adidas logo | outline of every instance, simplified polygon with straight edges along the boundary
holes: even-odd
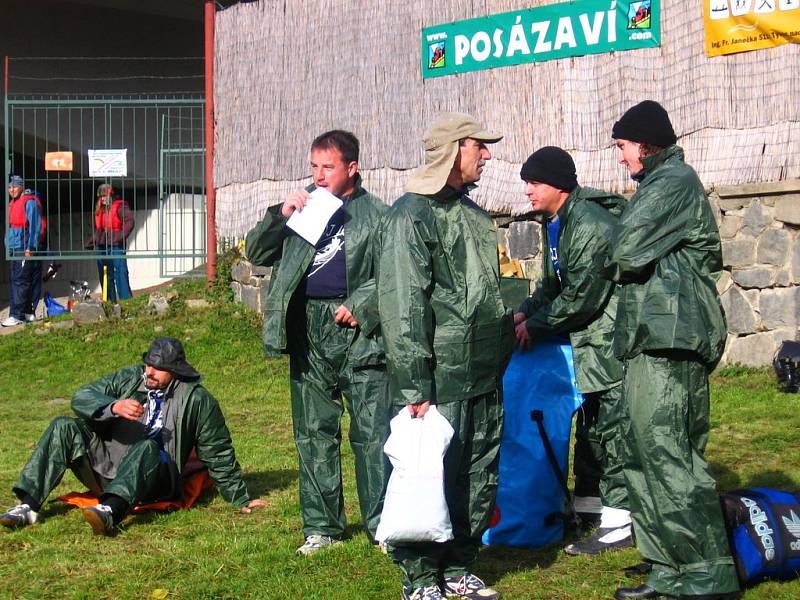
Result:
[[[783,523],[788,531],[794,536],[795,540],[789,544],[791,550],[800,551],[800,517],[791,510],[788,519],[786,516],[782,516]]]
[[[756,534],[759,536],[764,552],[765,559],[769,561],[775,559],[775,547],[774,540],[772,536],[773,530],[769,527],[767,515],[758,505],[755,501],[742,495],[741,501],[749,510],[750,521]],[[800,532],[800,521],[797,525]]]

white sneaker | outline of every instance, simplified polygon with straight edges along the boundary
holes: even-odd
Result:
[[[38,522],[38,512],[32,510],[29,505],[22,503],[11,508],[4,514],[0,515],[0,524],[9,528],[20,528]]]
[[[4,327],[11,327],[24,324],[25,321],[15,318],[17,317],[10,316],[3,320],[0,324]]]
[[[473,574],[468,573],[460,577],[445,577],[443,584],[444,592],[447,597],[458,597],[470,600],[497,600],[500,596],[499,592],[487,586],[483,581]]]
[[[296,550],[296,555],[303,555],[307,556],[315,553],[324,548],[341,544],[341,541],[329,536],[315,534],[306,537],[305,543]]]
[[[37,317],[33,314],[29,314],[25,313],[27,314],[23,314],[23,320],[29,323],[37,320]]]
[[[114,529],[114,525],[112,511],[109,505],[101,504],[87,507],[83,509],[83,515],[85,520],[92,528],[94,535],[110,535]]]

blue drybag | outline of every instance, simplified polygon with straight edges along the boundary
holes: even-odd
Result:
[[[732,552],[741,584],[747,586],[768,579],[791,579],[800,576],[800,501],[796,494],[768,488],[750,488],[724,493],[721,498],[727,527],[729,532]]]
[[[565,496],[558,478],[547,456],[539,429],[531,417],[532,411],[541,411],[543,424],[562,472],[566,473],[568,458],[572,416],[584,400],[576,388],[571,345],[556,341],[545,341],[536,344],[526,352],[515,350],[504,376],[504,429],[500,447],[499,484],[492,527],[483,535],[483,543],[522,547],[536,547],[563,539],[563,521],[552,516],[564,514]]]

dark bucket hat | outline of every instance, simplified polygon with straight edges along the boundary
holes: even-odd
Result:
[[[186,360],[184,349],[180,341],[177,339],[169,337],[159,337],[153,341],[148,351],[141,356],[144,363],[157,369],[167,371],[183,379],[197,379],[201,377],[200,373],[189,364]]]

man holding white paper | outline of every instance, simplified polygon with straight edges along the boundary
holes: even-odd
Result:
[[[294,436],[299,455],[300,498],[305,542],[296,552],[305,556],[340,542],[346,531],[340,460],[341,419],[344,409],[342,398],[346,398],[351,420],[349,436],[355,459],[357,487],[364,528],[373,541],[381,512],[389,465],[382,451],[390,417],[390,398],[378,315],[375,278],[377,260],[374,237],[387,205],[363,188],[358,170],[359,142],[352,133],[335,129],[318,136],[311,145],[310,159],[313,184],[288,194],[283,203],[270,208],[260,222],[247,234],[246,255],[254,265],[273,266],[269,292],[265,301],[263,339],[267,356],[290,353],[290,378]]]

